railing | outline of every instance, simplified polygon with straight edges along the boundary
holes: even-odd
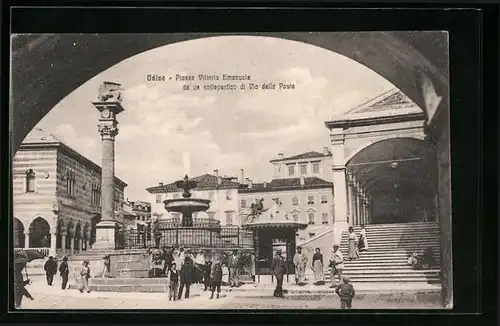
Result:
[[[220,227],[220,221],[218,220],[206,218],[193,218],[193,227],[198,228],[216,228]],[[181,226],[181,218],[177,217],[174,217],[170,218],[159,221],[159,227],[160,229],[164,229],[175,228]]]
[[[207,229],[203,227],[195,227],[185,228],[181,227],[163,228],[163,227],[152,234],[147,232],[134,230],[125,230],[119,231],[116,235],[116,249],[138,249],[154,247],[178,247],[183,246],[187,248],[229,248],[250,249],[254,247],[253,238],[253,234],[251,231],[243,230],[239,227],[220,227],[212,229]]]
[[[23,250],[34,250],[39,251],[45,255],[48,256],[49,254],[50,248],[44,247],[42,248],[14,248],[14,252],[17,252]]]

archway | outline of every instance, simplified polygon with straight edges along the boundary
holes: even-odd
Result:
[[[353,217],[353,224],[399,223],[437,221],[438,217],[438,210],[436,201],[437,189],[437,175],[434,151],[428,141],[412,138],[391,138],[371,144],[354,155],[346,165],[350,181],[350,210]]]
[[[91,227],[89,243],[90,247],[95,243],[96,239],[96,226],[100,221],[102,216],[99,214],[98,214],[94,216],[91,221]]]
[[[18,35],[12,39],[13,58],[12,69],[17,72],[12,76],[15,87],[13,102],[15,109],[13,113],[13,148],[16,152],[23,139],[39,120],[61,100],[89,79],[110,67],[130,57],[157,47],[188,40],[211,37],[223,37],[229,35],[239,35],[273,37],[295,41],[317,46],[348,57],[366,66],[385,78],[401,90],[423,109],[427,110],[421,86],[425,77],[433,83],[437,94],[443,98],[442,102],[448,103],[448,61],[441,58],[447,58],[447,34],[439,32],[416,33],[400,32],[359,32],[355,33],[287,33],[215,34],[155,34],[99,35],[95,34],[81,35]],[[437,42],[441,46],[427,46]],[[71,55],[67,55],[67,50],[72,51]],[[71,63],[79,61],[78,66]],[[27,67],[26,62],[31,62]]]
[[[13,232],[14,248],[24,248],[25,244],[25,234],[24,236],[25,229],[23,224],[18,218],[14,217],[13,226]]]
[[[42,217],[38,216],[30,223],[29,230],[29,248],[50,248],[50,226],[48,222]]]

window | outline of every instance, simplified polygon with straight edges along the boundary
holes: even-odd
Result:
[[[101,196],[100,185],[97,184],[97,183],[93,183],[95,184],[92,184],[91,198],[91,205],[94,206],[101,206],[100,204],[101,200]]]
[[[315,236],[315,233],[309,233],[309,238],[311,238]]]
[[[209,219],[215,219],[215,212],[207,212]]]
[[[162,203],[162,196],[161,194],[157,194],[156,197],[156,203]]]
[[[298,197],[297,196],[293,196],[292,199],[292,205],[298,205],[299,203]]]
[[[66,187],[67,195],[71,197],[75,197],[76,191],[76,179],[74,171],[68,170],[67,169],[66,176]]]
[[[299,221],[299,214],[297,213],[293,213],[293,221]]]
[[[327,195],[321,195],[321,203],[323,204],[328,202]]]
[[[295,174],[295,166],[293,165],[289,165],[288,168],[288,172],[289,176],[294,176]]]
[[[243,200],[240,200],[240,206],[241,208],[245,208],[247,207],[247,203],[245,199],[241,199]]]
[[[301,175],[306,175],[307,173],[307,164],[301,164],[300,167],[300,171]]]
[[[314,212],[310,212],[308,213],[308,217],[309,219],[308,224],[313,225],[315,224],[315,216]]]
[[[27,171],[26,176],[26,192],[35,192],[35,174],[33,170],[31,169]]]
[[[328,213],[322,213],[322,224],[328,224]]]
[[[173,198],[175,199],[180,197],[180,194],[178,193],[173,193]]]
[[[319,163],[313,163],[312,166],[312,172],[315,174],[319,174]]]
[[[231,190],[227,190],[226,193],[226,200],[232,200]]]
[[[314,196],[308,196],[308,204],[314,204],[315,200],[314,201]]]
[[[300,236],[299,241],[305,241],[306,240],[305,237],[301,237]]]
[[[209,200],[214,200],[214,193],[215,192],[211,191],[209,193]]]
[[[226,225],[233,225],[233,212],[226,212]]]

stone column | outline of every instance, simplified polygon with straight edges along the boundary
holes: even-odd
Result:
[[[25,238],[24,248],[27,248],[25,249],[29,248],[30,236],[30,235],[27,231],[25,234],[24,232]]]
[[[96,241],[93,248],[114,250],[115,246],[115,230],[118,224],[115,218],[115,185],[114,181],[115,175],[115,138],[118,133],[116,115],[124,110],[121,104],[121,88],[119,84],[105,82],[99,90],[98,101],[92,103],[100,112],[100,116],[98,126],[98,130],[101,136],[102,163],[101,182],[101,220],[96,226]]]
[[[67,237],[66,233],[62,233],[61,236],[61,250],[64,254],[66,251],[66,235]]]
[[[341,232],[347,230],[348,226],[347,219],[348,210],[347,201],[347,183],[346,168],[344,164],[344,136],[342,128],[330,129],[331,150],[333,161],[333,165],[332,169],[333,173],[334,201],[334,226],[335,238],[334,242],[340,242],[340,236]]]
[[[352,179],[349,180],[348,191],[349,213],[351,220],[349,221],[351,225],[356,225],[356,218],[355,209],[354,204],[355,206],[355,201],[353,187]]]
[[[357,221],[359,224],[363,224],[363,222],[361,212],[361,188],[360,190],[359,185],[357,182],[356,189],[356,193],[357,191],[356,198],[356,209]]]
[[[49,256],[51,256],[55,257],[57,253],[56,242],[57,244],[57,231],[56,233],[54,229],[53,231],[51,231],[50,241],[50,245]]]
[[[70,235],[70,253],[73,254],[74,252],[74,247],[75,239],[74,237]]]

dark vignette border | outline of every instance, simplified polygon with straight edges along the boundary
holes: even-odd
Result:
[[[498,6],[482,5],[483,11],[459,10],[440,10],[439,7],[458,7],[453,5],[431,4],[426,11],[420,9],[424,5],[412,5],[413,9],[393,11],[385,10],[349,10],[337,11],[313,9],[286,9],[262,11],[252,10],[214,10],[210,11],[137,9],[133,10],[101,9],[86,10],[76,9],[17,9],[13,12],[11,29],[12,33],[100,33],[187,32],[316,31],[391,30],[450,30],[450,51],[452,151],[454,281],[455,313],[496,313],[496,274],[497,240],[496,236],[498,212],[497,207],[498,91]],[[318,323],[340,323],[429,324],[432,318],[436,324],[477,322],[480,315],[453,315],[448,312],[399,311],[397,315],[363,315],[358,313],[342,314],[338,311],[325,313],[313,319]],[[172,311],[161,313],[144,311],[150,321],[162,321],[195,322],[201,320],[221,323],[278,322],[311,323],[312,312],[296,315],[270,311],[266,314],[237,315],[235,311],[220,313],[200,312],[174,315]],[[10,321],[38,321],[50,319],[54,321],[99,321],[140,322],[143,316],[120,312],[93,313],[85,315],[80,311],[74,313],[62,312],[4,316]],[[9,43],[2,41],[2,94],[9,92]],[[2,152],[8,152],[8,112],[4,108],[2,120]],[[10,158],[5,154],[1,166],[6,170],[1,175],[4,195],[8,193]],[[9,7],[2,6],[2,40],[9,40]],[[478,199],[477,191],[481,192],[482,211],[477,212],[467,203]],[[402,4],[366,4],[361,7],[402,7]],[[5,195],[0,205],[6,217],[9,198]],[[9,108],[8,97],[2,96],[2,107]],[[480,224],[481,228],[480,239],[472,228]],[[98,2],[80,1],[71,4],[93,5]],[[460,8],[473,7],[478,8],[477,4],[460,4]],[[62,5],[62,2],[48,1],[44,5]],[[142,2],[141,7],[149,4],[158,6],[159,2]],[[3,219],[4,230],[8,230],[8,219]],[[479,252],[482,265],[475,267]],[[8,249],[6,233],[1,239]],[[133,1],[119,5],[138,6]],[[22,5],[33,5],[38,3],[25,1]],[[116,1],[107,1],[108,5],[118,5]],[[474,64],[482,60],[482,67]],[[270,5],[261,2],[260,7]],[[481,188],[475,191],[475,183]],[[475,297],[480,292],[483,298]],[[477,283],[482,278],[482,285]]]

